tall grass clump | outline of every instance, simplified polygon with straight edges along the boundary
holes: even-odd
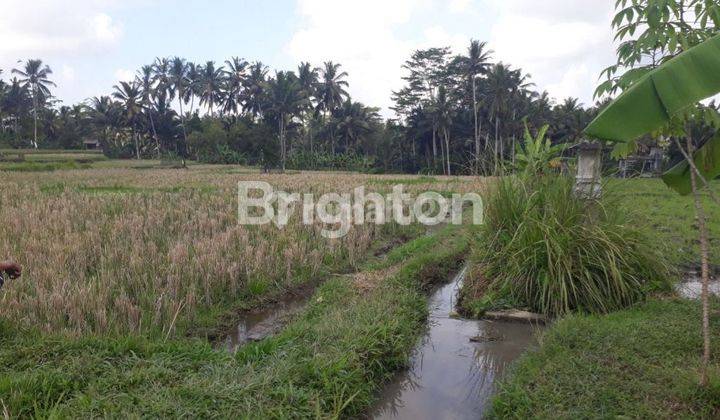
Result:
[[[627,211],[615,201],[612,192],[606,192],[600,200],[586,200],[574,196],[572,179],[555,175],[500,179],[486,199],[485,225],[482,231],[481,248],[475,252],[479,265],[469,286],[470,309],[477,314],[489,308],[504,305],[520,306],[552,316],[557,316],[573,311],[605,313],[630,305],[644,298],[649,292],[668,287],[669,269],[654,245]]]

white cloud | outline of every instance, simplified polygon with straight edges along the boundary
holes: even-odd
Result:
[[[612,63],[614,59],[614,50],[610,22],[613,7],[612,0],[547,0],[540,2],[533,0],[491,0],[492,5],[497,9],[498,17],[491,31],[491,46],[495,52],[495,58],[503,61],[530,73],[539,90],[548,90],[551,96],[561,100],[569,96],[579,97],[587,106],[593,103],[592,97],[601,69]]]
[[[452,34],[448,32],[441,26],[433,26],[424,30],[423,33],[424,38],[417,47],[422,48],[427,48],[443,46],[443,47],[448,46],[456,53],[460,53],[466,49],[469,43],[468,37],[462,34]]]
[[[0,61],[6,62],[10,60],[25,59],[29,57],[45,57],[78,55],[96,52],[113,46],[122,36],[122,26],[102,10],[103,1],[95,0],[52,1],[4,0],[0,17]]]
[[[110,16],[104,13],[100,13],[91,17],[88,25],[91,30],[90,33],[91,38],[99,42],[113,44],[119,40],[123,33],[122,27],[118,24],[114,22]]]
[[[299,0],[298,10],[303,20],[302,28],[295,33],[286,47],[286,51],[297,61],[308,60],[316,64],[329,60],[341,63],[348,73],[352,92],[357,99],[372,105],[390,106],[390,92],[400,86],[401,66],[411,48],[410,44],[399,39],[394,32],[395,26],[408,21],[414,9],[422,5],[423,1],[407,0],[388,1],[382,0],[370,0],[363,2],[344,0]]]
[[[468,10],[472,2],[472,0],[450,0],[449,3],[449,8],[450,12],[455,13],[462,13]]]
[[[117,69],[114,74],[116,82],[125,81],[129,82],[135,79],[135,74],[136,73],[131,70],[120,68],[122,69]]]
[[[402,65],[414,49],[435,46],[450,46],[456,54],[464,52],[471,37],[489,41],[495,60],[503,61],[530,74],[538,90],[547,90],[558,100],[574,95],[589,106],[601,69],[615,61],[610,22],[614,0],[396,0],[370,0],[363,2],[347,0],[298,0],[297,10],[302,23],[286,46],[286,51],[295,61],[308,60],[316,64],[329,60],[338,61],[349,74],[350,88],[353,97],[368,104],[384,107],[386,115],[390,116],[391,92],[402,87]],[[472,13],[489,24],[469,35],[449,25],[447,20],[460,13]],[[416,27],[421,21],[427,27]]]
[[[61,69],[61,70],[60,74],[63,80],[67,82],[71,82],[75,80],[75,69],[72,67],[66,64],[64,64]]]
[[[309,61],[318,65],[324,61],[331,60],[342,64],[344,70],[349,73],[350,91],[354,98],[369,105],[383,107],[385,115],[390,116],[391,92],[402,88],[403,64],[414,49],[432,46],[463,45],[467,43],[467,37],[449,33],[440,26],[432,26],[423,31],[421,39],[407,39],[398,34],[400,28],[411,23],[412,17],[420,12],[432,10],[434,3],[430,0],[367,0],[363,2],[348,0],[298,0],[298,8],[303,24],[286,46],[286,52],[296,61]]]

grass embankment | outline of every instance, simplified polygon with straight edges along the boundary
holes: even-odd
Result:
[[[90,168],[92,163],[107,161],[107,157],[98,151],[70,150],[14,149],[2,149],[0,152],[0,171],[19,172],[44,172],[62,170],[67,170],[86,169]]]
[[[667,187],[658,179],[643,179],[621,180],[613,179],[606,187],[619,196],[627,209],[633,212],[635,221],[646,228],[657,244],[668,247],[666,257],[671,264],[686,266],[699,266],[700,256],[698,234],[695,218],[695,211],[692,196],[683,197]],[[708,194],[704,192],[703,196],[710,241],[710,260],[713,265],[720,266],[720,206],[711,200]],[[720,179],[711,183],[716,196],[720,196]]]
[[[515,365],[510,378],[501,384],[493,405],[493,417],[504,418],[709,418],[720,418],[720,377],[716,366],[709,386],[703,390],[698,384],[698,373],[702,340],[700,330],[700,308],[697,303],[675,299],[653,300],[630,309],[603,316],[571,316],[557,322],[543,337],[540,350],[526,355]],[[720,329],[713,328],[713,342],[720,343]],[[720,346],[714,345],[713,358],[720,358]],[[710,320],[716,327],[720,319],[716,311]]]
[[[494,400],[494,418],[613,418],[617,417],[648,418],[718,418],[720,414],[720,372],[716,361],[720,358],[720,318],[716,299],[711,317],[714,367],[711,372],[711,383],[705,390],[699,387],[699,372],[702,344],[700,303],[673,298],[651,297],[647,302],[638,304],[629,309],[602,316],[573,315],[559,321],[548,330],[538,351],[529,353],[519,360],[509,377],[500,384],[499,393]],[[612,180],[607,187],[620,196],[622,206],[633,214],[633,220],[650,234],[668,262],[677,266],[698,266],[699,253],[692,197],[681,197],[655,179]],[[706,197],[705,201],[712,241],[711,262],[716,265],[720,264],[720,208]],[[713,188],[720,193],[720,182],[714,181]]]
[[[17,331],[6,324],[0,328],[0,399],[11,416],[65,417],[112,416],[179,417],[238,417],[267,418],[345,416],[360,414],[372,401],[381,384],[404,365],[427,316],[426,297],[421,291],[428,283],[447,278],[467,249],[467,238],[450,226],[433,238],[423,237],[393,250],[384,261],[369,262],[365,267],[378,276],[337,276],[320,286],[305,312],[279,335],[244,347],[236,354],[213,350],[207,342],[180,339],[166,342],[140,337],[70,339]]]
[[[574,193],[574,181],[568,177],[547,176],[503,178],[486,195],[485,222],[473,250],[474,269],[468,277],[462,299],[465,310],[475,316],[482,315],[483,311],[505,307],[524,308],[553,317],[572,312],[605,313],[626,307],[645,298],[648,293],[660,290],[670,290],[668,279],[672,273],[651,237],[639,229],[613,193],[606,192],[600,200],[583,200]]]

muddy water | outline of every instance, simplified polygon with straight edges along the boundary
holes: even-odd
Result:
[[[229,351],[234,352],[241,346],[252,341],[258,341],[277,333],[297,314],[304,309],[308,302],[310,294],[300,294],[295,296],[291,296],[285,300],[273,305],[266,309],[251,312],[243,314],[239,320],[236,328],[230,332],[223,343],[223,347],[227,348]]]
[[[540,327],[527,324],[456,319],[449,315],[454,312],[457,294],[465,275],[465,268],[447,285],[438,290],[430,299],[430,323],[428,331],[412,356],[410,368],[389,384],[382,394],[380,402],[370,413],[370,418],[383,419],[476,419],[482,417],[493,393],[495,382],[510,363],[536,342],[535,335]]]

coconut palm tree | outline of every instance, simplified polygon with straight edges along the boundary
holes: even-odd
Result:
[[[2,107],[4,111],[10,115],[13,125],[12,131],[17,136],[19,132],[19,120],[20,116],[26,114],[32,107],[33,102],[27,86],[20,83],[20,82],[17,78],[13,78],[6,89],[2,98]]]
[[[92,97],[86,106],[90,124],[103,134],[101,136],[104,143],[107,143],[109,137],[109,132],[114,125],[117,115],[117,108],[115,104],[109,96]]]
[[[371,108],[365,107],[361,102],[354,102],[348,98],[336,111],[334,118],[337,129],[337,133],[345,140],[345,152],[347,153],[350,149],[350,144],[357,144],[361,137],[365,135],[371,131],[371,125],[373,121],[379,119],[379,116],[376,108]]]
[[[342,104],[349,96],[345,89],[349,86],[348,82],[344,79],[348,77],[348,73],[343,71],[339,71],[341,65],[330,61],[324,63],[324,67],[321,71],[321,80],[318,89],[318,98],[320,109],[326,112],[330,112]]]
[[[172,84],[170,80],[170,60],[166,58],[156,58],[156,59],[152,67],[154,72],[153,80],[155,84],[155,88],[157,92],[162,91],[166,91],[172,95]]]
[[[241,103],[242,90],[248,65],[247,61],[238,57],[232,57],[232,59],[224,61],[228,69],[224,71],[225,79],[224,94],[222,100],[222,107],[223,113],[232,114],[236,114]]]
[[[187,83],[187,88],[185,92],[185,97],[184,99],[186,103],[190,102],[190,108],[189,112],[192,116],[194,109],[195,97],[198,96],[197,93],[199,84],[200,76],[199,71],[201,67],[192,62],[187,62],[187,71],[186,75]]]
[[[185,60],[179,57],[175,57],[171,60],[168,75],[172,93],[169,98],[171,101],[173,97],[177,97],[179,105],[180,117],[184,142],[187,143],[187,133],[185,125],[185,116],[183,110],[183,102],[185,102],[187,89],[188,89],[187,70],[187,64]]]
[[[277,119],[279,134],[281,154],[281,160],[282,170],[285,170],[287,154],[287,148],[286,129],[293,116],[298,114],[306,104],[307,100],[294,73],[279,71],[274,78],[268,82],[268,90],[267,95],[268,109]]]
[[[340,71],[341,65],[329,61],[324,63],[324,66],[321,71],[321,80],[317,90],[318,105],[318,109],[324,112],[326,118],[350,96],[345,89],[349,86],[348,82],[344,79],[348,76],[347,72]],[[334,134],[331,129],[330,138],[331,136],[331,148],[333,155],[335,152],[335,141]]]
[[[255,62],[250,67],[247,75],[244,81],[244,91],[243,98],[245,111],[251,114],[253,118],[255,118],[262,115],[265,98],[267,67],[260,62]]]
[[[142,94],[139,87],[136,83],[120,82],[120,84],[114,86],[113,97],[121,102],[122,108],[122,112],[124,119],[131,131],[131,136],[135,146],[136,158],[140,159],[139,141],[136,134],[136,130],[139,118],[142,113]]]
[[[57,86],[48,77],[53,73],[49,66],[43,64],[41,59],[30,59],[25,64],[23,70],[13,68],[12,73],[21,76],[20,83],[27,87],[30,92],[33,104],[34,133],[33,142],[33,148],[38,148],[37,128],[38,114],[38,108],[43,101],[51,96],[50,90],[50,86]]]
[[[222,87],[224,80],[223,67],[217,68],[216,69],[214,61],[207,61],[205,65],[201,68],[198,89],[200,100],[200,106],[204,105],[208,107],[210,115],[213,116],[214,107],[220,103],[222,98]]]
[[[444,142],[444,149],[445,155],[444,170],[447,175],[451,175],[450,148],[450,138],[455,110],[451,100],[450,100],[447,89],[443,84],[438,89],[437,95],[432,105],[433,109],[434,119],[437,125],[437,130],[441,135]]]
[[[153,67],[149,65],[145,65],[138,71],[135,82],[139,87],[141,94],[141,102],[143,107],[146,111],[150,124],[154,140],[155,140],[158,151],[158,156],[160,153],[160,146],[155,125],[153,118],[153,107],[154,109],[153,98],[155,96],[154,79],[154,72]]]
[[[319,78],[318,69],[314,68],[310,63],[305,62],[301,62],[298,68],[298,80],[301,89],[305,97],[308,99],[305,107],[301,112],[301,117],[305,131],[306,136],[308,137],[311,153],[314,152],[311,121],[308,121],[312,107],[312,101],[315,96],[316,98]]]
[[[490,67],[490,63],[491,51],[487,50],[487,43],[472,39],[466,56],[460,56],[458,61],[463,75],[469,79],[471,83],[474,129],[475,159],[475,173],[477,174],[479,170],[480,160],[480,123],[478,115],[479,109],[477,82],[478,76],[485,75]]]
[[[530,84],[526,82],[528,76],[523,76],[520,70],[514,70],[509,66],[502,63],[498,63],[491,67],[487,75],[484,94],[487,99],[490,120],[494,122],[495,128],[495,148],[494,152],[496,164],[502,160],[504,155],[504,143],[500,136],[500,130],[502,125],[503,119],[510,119],[511,111],[515,110],[514,103],[521,96],[525,94]]]

